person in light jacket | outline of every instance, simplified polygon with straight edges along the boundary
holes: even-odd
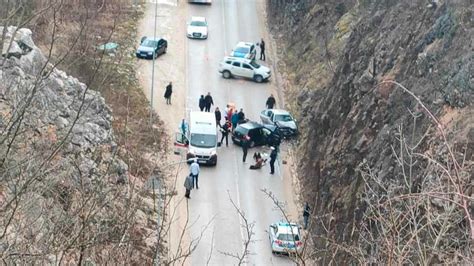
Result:
[[[188,175],[185,180],[184,185],[184,186],[186,190],[185,197],[189,199],[190,199],[190,193],[193,188],[193,177],[190,175]]]

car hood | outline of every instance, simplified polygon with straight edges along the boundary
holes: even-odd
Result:
[[[260,71],[266,72],[270,72],[270,69],[268,67],[261,65],[260,66],[258,69]]]
[[[189,26],[188,25],[187,33],[189,34],[196,33],[200,33],[204,35],[207,35],[207,31],[208,31],[206,27]]]
[[[151,47],[145,46],[139,46],[137,50],[137,52],[152,52],[155,50]]]
[[[281,128],[288,128],[296,130],[297,127],[295,122],[293,121],[278,121],[274,123],[276,124],[276,125]]]

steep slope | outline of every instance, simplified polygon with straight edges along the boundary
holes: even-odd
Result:
[[[0,61],[0,253],[4,264],[81,264],[86,261],[101,264],[115,264],[141,262],[154,256],[152,241],[146,246],[146,238],[153,235],[153,231],[147,231],[145,212],[152,212],[135,191],[140,183],[133,182],[134,177],[129,174],[127,165],[120,158],[112,127],[112,112],[98,92],[90,90],[86,85],[55,67],[33,42],[31,30],[9,27],[6,31],[6,37]]]
[[[467,262],[472,260],[472,246],[474,238],[472,177],[473,173],[474,118],[472,105],[474,98],[473,72],[473,44],[474,8],[471,1],[400,1],[378,0],[350,1],[287,1],[269,0],[268,5],[269,22],[281,52],[282,64],[291,85],[287,90],[289,106],[298,116],[302,133],[297,146],[298,173],[302,184],[304,197],[312,207],[312,246],[307,256],[325,265],[334,260],[340,263],[413,263],[418,264]]]

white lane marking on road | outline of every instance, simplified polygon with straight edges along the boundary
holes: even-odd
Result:
[[[221,12],[222,10],[222,16],[223,30],[224,48],[224,56],[228,55],[227,54],[227,41],[226,28],[225,11],[225,1],[222,1],[222,7]]]
[[[234,153],[235,157],[234,155],[235,161],[234,159],[235,164],[234,164],[236,171],[234,171],[235,182],[236,186],[236,192],[237,196],[236,197],[237,205],[240,211],[244,213],[244,209],[243,211],[241,207],[240,196],[239,184],[238,165],[238,156],[236,156],[236,149],[233,149]],[[238,213],[239,219],[239,228],[241,235],[242,242],[245,242],[245,234],[244,227],[245,223],[242,217]],[[243,265],[247,265],[247,261],[246,263],[244,260]],[[242,250],[243,253],[246,250]]]

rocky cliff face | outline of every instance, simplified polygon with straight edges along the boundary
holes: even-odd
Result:
[[[268,5],[269,23],[280,47],[282,62],[291,86],[286,89],[289,96],[289,106],[299,119],[302,132],[297,148],[298,169],[305,199],[313,206],[312,223],[312,259],[324,265],[334,260],[340,263],[412,263],[419,264],[469,262],[472,258],[474,205],[472,195],[474,120],[472,104],[474,99],[473,58],[474,8],[471,1],[400,1],[378,0],[350,1],[289,1],[269,0]]]
[[[59,264],[73,262],[120,263],[143,256],[149,250],[141,248],[130,255],[126,248],[135,241],[141,242],[145,229],[140,229],[136,220],[138,199],[133,195],[126,163],[119,159],[111,125],[113,118],[109,109],[100,94],[89,89],[75,78],[56,68],[33,43],[30,30],[9,27],[6,31],[0,63],[0,218],[0,252],[4,262],[19,263]]]

